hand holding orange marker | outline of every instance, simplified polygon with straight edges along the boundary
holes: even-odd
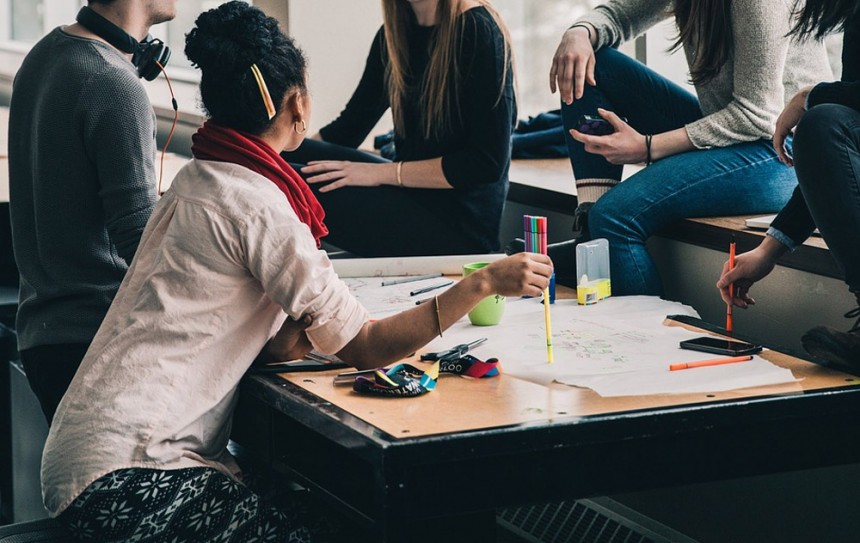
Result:
[[[694,362],[671,364],[668,370],[673,371],[702,367],[728,364],[748,361],[752,359],[754,355],[745,355],[741,356],[715,359]]]
[[[731,338],[733,334],[733,323],[732,316],[734,292],[734,286],[733,282],[728,285],[728,292],[730,300],[727,305],[726,320],[726,329],[727,335]],[[734,235],[732,235],[732,239],[730,243],[729,252],[729,259],[728,263],[729,267],[729,271],[733,270],[735,266],[736,246]]]

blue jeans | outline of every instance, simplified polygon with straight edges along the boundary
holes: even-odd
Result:
[[[794,170],[780,163],[770,140],[758,140],[724,147],[690,151],[665,158],[636,173],[601,197],[588,212],[588,230],[592,239],[605,238],[609,240],[612,287],[613,295],[663,295],[661,279],[644,243],[651,235],[685,218],[732,215],[776,213],[787,202],[797,182]],[[586,86],[584,97],[569,106],[562,103],[562,115],[566,130],[572,128],[581,114],[596,115],[596,107],[603,107],[627,118],[630,125],[640,133],[659,133],[679,128],[702,117],[697,99],[690,93],[631,58],[613,49],[605,49],[597,52],[596,73],[597,87]],[[600,155],[589,154],[566,132],[570,157],[576,177],[621,179],[622,167],[610,164]],[[720,270],[713,271],[715,281]]]

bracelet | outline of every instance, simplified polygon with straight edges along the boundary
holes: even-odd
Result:
[[[402,171],[403,161],[399,161],[396,165],[396,179],[398,187],[403,187],[402,176]]]
[[[439,337],[443,337],[439,305],[438,299],[438,295],[434,296],[434,300],[436,316],[437,325],[439,334]]]
[[[645,134],[646,157],[646,161],[645,163],[648,167],[652,162],[651,148],[652,142],[652,134]]]
[[[590,26],[584,23],[575,23],[568,28],[571,29],[576,28],[578,27],[586,29],[590,43],[592,40],[592,34]]]

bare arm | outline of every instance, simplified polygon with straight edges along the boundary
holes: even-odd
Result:
[[[545,255],[522,253],[498,261],[466,277],[437,298],[439,313],[437,322],[436,303],[428,302],[409,310],[376,322],[367,322],[356,336],[337,354],[342,359],[360,368],[369,368],[383,366],[401,359],[426,344],[440,333],[462,317],[483,298],[495,294],[510,296],[528,295],[537,297],[548,285],[552,270],[551,261]]]

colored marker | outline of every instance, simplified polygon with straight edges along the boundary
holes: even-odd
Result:
[[[727,305],[726,320],[726,331],[728,336],[732,338],[733,330],[733,325],[732,314],[733,310],[734,286],[733,282],[728,285],[728,291],[730,300]],[[736,246],[734,235],[732,235],[732,239],[730,243],[729,252],[729,271],[733,270],[735,266]]]
[[[752,359],[754,355],[745,355],[741,356],[707,360],[694,362],[671,364],[668,370],[673,371],[702,367],[719,365],[735,363],[748,361]]]

